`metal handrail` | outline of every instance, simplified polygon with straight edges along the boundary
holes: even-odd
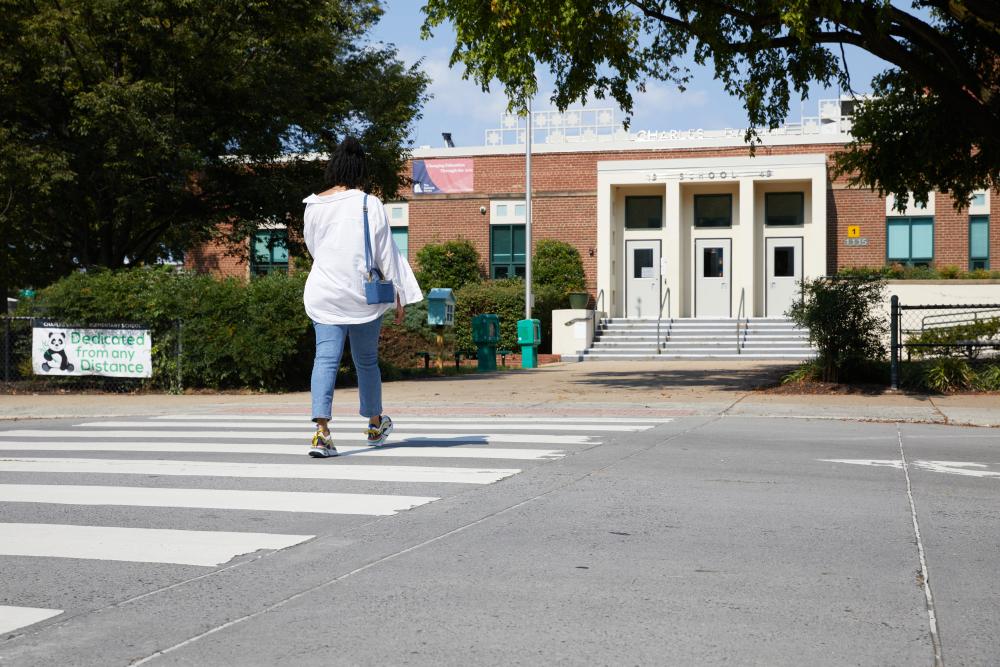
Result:
[[[597,297],[595,299],[595,308],[592,315],[593,323],[593,335],[596,339],[597,329],[597,313],[600,312],[600,307],[603,306],[604,300],[604,289],[599,289]]]
[[[670,287],[668,286],[664,294],[661,298],[657,321],[656,340],[657,355],[661,353],[662,344],[660,337],[660,327],[662,318],[664,302],[667,304],[668,312],[668,321],[672,323],[672,315],[671,296]],[[668,337],[669,335],[669,328],[668,330]]]
[[[740,333],[742,326],[742,319],[745,318],[745,288],[741,288],[741,294],[739,307],[737,312],[736,325],[736,350],[738,354],[742,353],[740,345]],[[747,330],[749,325],[747,320]]]

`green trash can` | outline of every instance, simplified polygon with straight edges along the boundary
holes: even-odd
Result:
[[[538,362],[537,353],[537,349],[541,342],[541,332],[540,321],[537,319],[527,319],[518,321],[517,326],[518,345],[521,345],[522,357],[522,368],[537,368]]]
[[[498,316],[494,314],[482,314],[472,317],[472,331],[473,341],[477,347],[477,371],[496,371],[496,350],[500,335],[500,324]]]

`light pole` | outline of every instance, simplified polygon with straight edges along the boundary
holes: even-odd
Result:
[[[532,116],[531,97],[527,99],[527,119],[525,157],[526,161],[525,188],[525,252],[526,256],[525,273],[525,319],[531,319],[532,313],[532,194],[531,164],[532,138]]]
[[[532,319],[532,241],[532,211],[531,164],[532,118],[531,101],[530,96],[527,100],[527,118],[525,144],[526,171],[525,176],[525,252],[526,256],[525,269],[525,319],[517,322],[518,343],[521,347],[522,368],[537,368],[537,350],[541,340],[541,333],[538,321]]]

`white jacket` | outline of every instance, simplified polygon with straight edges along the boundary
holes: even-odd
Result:
[[[323,324],[356,324],[368,322],[382,315],[395,304],[367,304],[363,285],[366,274],[363,207],[364,193],[359,190],[350,190],[324,196],[312,194],[305,199],[304,240],[314,262],[306,282],[303,299],[307,315],[315,322]],[[389,224],[381,201],[370,194],[367,199],[369,231],[372,245],[373,265],[381,270],[386,280],[392,280],[399,300],[403,305],[418,302],[424,297],[406,259],[401,254],[392,239]]]

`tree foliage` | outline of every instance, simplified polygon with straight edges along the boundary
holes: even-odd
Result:
[[[425,33],[446,21],[453,23],[458,37],[451,64],[464,63],[466,74],[485,88],[498,79],[516,108],[523,110],[525,99],[536,92],[536,62],[555,74],[554,102],[560,109],[589,96],[614,98],[627,113],[633,108],[633,93],[651,79],[671,82],[683,88],[691,79],[685,58],[711,65],[727,91],[743,100],[750,124],[746,139],[755,141],[757,128],[779,126],[788,115],[792,92],[804,96],[816,82],[852,90],[843,45],[854,45],[888,62],[890,67],[872,82],[875,98],[856,107],[852,142],[836,163],[858,185],[897,195],[898,206],[905,207],[908,191],[921,203],[930,189],[951,193],[962,203],[973,190],[1000,186],[1000,4],[991,0],[912,0],[909,8],[882,0],[495,0],[426,0]]]
[[[482,278],[479,266],[480,255],[470,241],[463,239],[459,239],[439,244],[429,244],[422,247],[416,256],[418,267],[416,276],[422,289],[427,291],[433,288],[450,288],[456,291],[467,284],[479,282]]]
[[[367,44],[365,35],[383,13],[378,0],[165,0],[145,3],[122,0],[0,0],[0,274],[0,284],[41,283],[77,268],[116,267],[162,260],[209,236],[220,221],[232,222],[233,238],[242,238],[262,220],[279,220],[294,228],[301,223],[301,198],[322,185],[322,161],[314,158],[350,132],[359,135],[373,156],[372,189],[388,197],[396,193],[405,159],[407,133],[425,97],[426,76],[401,62],[392,46]]]
[[[565,294],[570,291],[583,291],[585,287],[585,274],[579,252],[577,248],[565,242],[552,239],[541,239],[536,243],[532,263],[532,281],[534,286],[550,286]]]

